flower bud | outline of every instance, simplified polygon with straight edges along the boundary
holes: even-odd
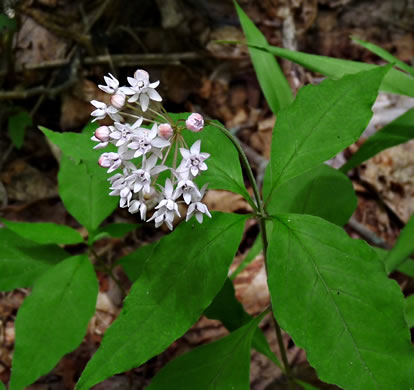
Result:
[[[166,123],[158,126],[158,135],[162,138],[168,140],[173,134],[173,130],[170,124]]]
[[[99,140],[103,142],[108,142],[110,138],[109,139],[109,135],[111,132],[108,126],[100,126],[95,132],[95,137]]]
[[[125,104],[126,97],[125,96],[123,93],[117,93],[111,96],[111,105],[118,110],[122,109]]]
[[[198,132],[202,130],[204,126],[204,120],[202,116],[198,113],[192,113],[186,121],[186,128],[194,132]]]

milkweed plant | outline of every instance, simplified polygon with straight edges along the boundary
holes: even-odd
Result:
[[[144,69],[137,69],[124,86],[110,73],[98,87],[108,95],[106,102],[91,100],[93,122],[109,118],[111,125],[88,125],[82,133],[61,133],[39,128],[62,151],[58,178],[59,194],[67,210],[88,233],[86,238],[69,226],[50,223],[23,223],[1,219],[6,228],[0,229],[0,290],[31,287],[31,292],[25,299],[15,319],[16,336],[9,389],[22,390],[52,370],[64,355],[75,350],[82,341],[95,310],[99,287],[96,271],[107,273],[125,297],[121,312],[106,331],[101,343],[76,381],[76,389],[85,390],[115,375],[136,368],[164,351],[202,316],[221,321],[230,334],[173,359],[155,375],[147,388],[151,390],[250,389],[249,367],[252,348],[272,361],[280,371],[289,389],[318,389],[301,378],[288,355],[283,331],[287,333],[297,347],[304,349],[320,380],[348,390],[414,390],[414,354],[409,330],[414,324],[413,296],[405,298],[400,287],[389,275],[397,270],[413,278],[412,262],[414,221],[411,217],[393,249],[385,252],[362,240],[349,237],[343,228],[356,208],[357,198],[346,171],[323,164],[359,138],[372,116],[372,107],[380,89],[392,90],[397,83],[399,93],[413,93],[403,88],[414,84],[414,73],[393,64],[381,66],[349,65],[345,60],[339,69],[331,59],[278,49],[279,54],[329,74],[329,78],[318,85],[306,85],[294,96],[265,38],[236,3],[256,74],[267,102],[277,118],[272,137],[271,154],[261,185],[236,135],[216,120],[207,119],[198,113],[168,113],[163,104],[155,82]],[[249,316],[235,297],[232,279],[261,251],[263,255],[270,298],[269,307],[256,317]],[[120,238],[147,222],[171,231],[156,242],[141,247],[111,264],[96,251],[97,242],[110,237]],[[251,205],[251,214],[210,212],[204,200],[207,188],[225,190],[239,194]],[[255,219],[261,231],[245,260],[232,274],[229,270],[249,219]],[[118,206],[136,216],[136,224],[104,222]],[[265,315],[271,317],[278,345],[271,347],[259,325]],[[121,266],[133,285],[126,292],[113,267]],[[414,121],[409,111],[396,121]],[[383,149],[390,146],[388,137],[379,142]],[[383,132],[395,132],[392,122]]]

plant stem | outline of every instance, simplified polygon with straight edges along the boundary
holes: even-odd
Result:
[[[89,249],[96,259],[102,266],[105,271],[113,280],[124,296],[124,297],[128,295],[126,291],[123,287],[118,279],[117,279],[112,270],[105,262],[97,253],[92,246]]]
[[[212,121],[207,121],[209,124],[214,126],[221,130],[232,142],[238,151],[242,163],[246,171],[249,181],[252,186],[256,204],[257,217],[259,221],[263,247],[263,252],[266,275],[268,279],[267,249],[268,247],[268,242],[265,222],[266,214],[264,207],[256,181],[250,165],[246,155],[239,142],[236,137],[232,134],[224,127]],[[294,383],[289,364],[285,347],[283,342],[282,331],[274,315],[273,308],[272,309],[272,316],[278,343],[286,377],[287,377],[290,390],[294,390]]]

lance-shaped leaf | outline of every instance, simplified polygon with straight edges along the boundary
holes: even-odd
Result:
[[[293,95],[288,82],[273,54],[267,52],[253,47],[251,45],[265,46],[268,44],[265,37],[239,5],[235,2],[235,6],[249,47],[249,53],[261,88],[268,104],[274,114],[278,113],[279,109],[288,106],[293,100]]]
[[[212,219],[207,219],[201,224],[184,223],[177,227],[175,231],[162,239],[148,255],[145,264],[124,303],[124,307],[118,318],[106,332],[100,347],[86,367],[77,385],[77,389],[86,389],[111,376],[138,366],[160,353],[187,330],[196,321],[218,292],[225,281],[229,267],[237,250],[243,231],[246,216],[232,214],[212,213]]]
[[[60,168],[58,176],[59,190],[59,194],[68,212],[82,225],[90,232],[92,232],[97,229],[101,222],[112,213],[117,206],[118,198],[109,195],[109,184],[105,177],[96,176],[93,172],[93,167],[92,163],[86,161],[77,163],[65,155],[62,155]]]
[[[56,365],[63,355],[72,351],[80,344],[86,332],[88,323],[95,310],[96,301],[98,292],[98,284],[94,270],[88,258],[83,255],[68,258],[45,273],[36,280],[32,293],[25,300],[19,310],[16,320],[16,341],[12,367],[11,390],[21,390],[32,383],[41,376],[48,373]]]
[[[290,334],[297,345],[305,349],[310,363],[317,370],[319,378],[329,383],[334,383],[346,390],[382,390],[411,389],[414,383],[414,354],[404,313],[404,300],[399,287],[395,281],[388,279],[383,262],[377,256],[375,251],[362,241],[352,239],[340,228],[317,217],[294,214],[284,214],[274,217],[274,227],[268,250],[268,280],[274,313],[282,328]]]
[[[358,150],[340,169],[342,172],[346,172],[372,157],[383,150],[407,142],[412,139],[414,139],[414,108],[408,111],[391,122],[379,131],[366,140]]]
[[[20,236],[40,244],[53,244],[53,243],[66,245],[75,244],[83,242],[83,239],[79,233],[79,232],[66,225],[60,225],[53,223],[30,223],[9,221],[1,218],[1,221],[11,230]]]
[[[405,299],[406,309],[406,316],[408,325],[410,328],[414,327],[414,295],[411,295]]]
[[[331,222],[341,226],[347,222],[355,210],[357,205],[357,198],[351,181],[347,176],[335,169],[325,164],[322,164],[286,182],[279,187],[270,200],[267,210],[269,214],[284,213],[296,213],[312,215],[321,217]]]
[[[3,227],[0,231],[0,291],[7,291],[15,288],[28,287],[32,286],[34,281],[44,272],[70,255],[68,253],[56,245],[40,245],[26,239]]]
[[[252,338],[259,323],[263,317],[262,315],[253,319],[247,324],[223,338],[215,342],[196,348],[190,352],[171,361],[156,375],[147,390],[188,390],[201,389],[206,390],[225,389],[250,390],[250,380],[249,376],[250,366],[250,353]]]
[[[339,80],[326,80],[317,86],[309,85],[302,88],[299,92],[293,104],[279,112],[272,140],[271,159],[266,171],[264,183],[264,196],[267,203],[276,188],[288,180],[307,171],[332,157],[337,153],[357,140],[372,116],[371,106],[375,101],[380,83],[390,66],[346,76]]]

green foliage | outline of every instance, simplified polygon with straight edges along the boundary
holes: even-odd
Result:
[[[96,241],[101,239],[110,237],[115,238],[121,238],[125,236],[125,235],[141,226],[140,224],[120,223],[112,223],[99,228],[95,231],[93,235],[89,237],[89,242],[90,244]]]
[[[322,74],[333,79],[338,79],[348,74],[354,74],[360,72],[379,68],[379,66],[355,61],[351,61],[329,57],[309,54],[268,45],[264,46],[258,47],[275,55],[286,59],[303,66],[308,69]],[[395,69],[391,69],[385,76],[379,88],[382,91],[414,97],[414,78],[406,74]]]
[[[6,15],[4,13],[0,13],[0,33],[2,33],[5,31],[15,31],[17,28],[16,20],[15,19],[11,19]]]
[[[266,171],[263,191],[267,205],[273,195],[274,190],[287,181],[317,166],[357,140],[372,116],[371,106],[375,101],[380,83],[390,66],[346,76],[337,81],[327,80],[316,86],[309,85],[302,88],[299,92],[293,104],[280,112],[276,124],[272,140],[271,159]]]
[[[283,183],[270,199],[267,209],[268,213],[272,214],[281,213],[298,213],[312,215],[321,217],[331,222],[341,226],[347,222],[356,208],[357,204],[357,198],[354,191],[352,183],[346,176],[337,170],[324,164],[322,164],[310,170]]]
[[[268,44],[265,37],[235,1],[235,6],[249,47],[249,51],[252,62],[256,72],[257,77],[268,104],[275,115],[280,109],[288,106],[293,100],[293,95],[289,85],[280,67],[273,54],[267,52],[253,47],[254,45],[261,46],[265,46]]]
[[[414,68],[406,64],[402,61],[398,59],[387,51],[376,45],[356,38],[352,38],[352,40],[373,53],[390,63],[394,64],[401,69],[414,76]]]
[[[390,272],[396,269],[403,264],[403,263],[414,251],[414,213],[406,225],[402,230],[398,239],[394,247],[389,251],[387,256],[385,259],[386,269]]]
[[[414,327],[414,295],[411,295],[405,299],[405,309],[407,321],[409,327],[412,328]]]
[[[124,303],[124,307],[120,315],[106,332],[101,346],[87,365],[77,385],[77,389],[88,389],[95,384],[113,375],[138,366],[162,351],[170,344],[179,337],[196,321],[218,292],[226,279],[228,268],[238,247],[242,235],[246,217],[233,214],[212,213],[212,218],[204,221],[202,225],[181,224],[170,234],[162,239],[150,254]],[[184,246],[183,243],[192,243]]]
[[[283,328],[290,334],[297,345],[305,348],[310,364],[316,368],[320,378],[329,383],[335,383],[346,390],[395,389],[408,389],[414,384],[414,372],[413,367],[414,355],[409,332],[404,316],[404,304],[401,292],[396,282],[388,279],[383,264],[372,249],[362,241],[353,240],[340,228],[319,218],[305,215],[289,214],[275,216],[273,232],[268,250],[269,287],[275,315]]]
[[[93,267],[86,256],[82,255],[68,258],[44,273],[36,281],[31,295],[26,298],[18,313],[16,320],[16,339],[10,390],[21,390],[52,369],[63,355],[70,352],[80,344],[86,332],[88,323],[95,310],[96,300],[98,292],[98,284]]]
[[[24,238],[40,244],[61,244],[66,245],[75,244],[83,242],[81,235],[75,230],[68,226],[51,223],[29,223],[8,221],[2,217],[0,220],[12,231]]]
[[[409,141],[414,138],[414,108],[413,108],[391,122],[379,131],[370,137],[346,163],[341,168],[341,172],[346,172],[372,157],[383,150]]]
[[[6,228],[1,228],[0,233],[0,291],[8,291],[17,288],[28,287],[32,286],[35,280],[43,273],[65,258],[69,256],[67,252],[55,245],[39,245],[18,235]]]
[[[32,125],[32,119],[29,113],[25,111],[19,111],[19,112],[9,117],[8,122],[8,133],[11,140],[16,148],[20,149],[22,146],[24,141],[25,131],[28,126]],[[0,28],[1,31],[1,25]]]
[[[253,319],[247,324],[229,335],[215,342],[194,349],[190,352],[177,358],[168,364],[157,374],[148,388],[148,390],[188,390],[201,389],[206,390],[225,389],[250,390],[249,378],[250,366],[250,351],[252,339],[256,329],[263,316],[260,316]]]
[[[86,161],[77,163],[65,155],[62,155],[58,177],[59,189],[59,194],[67,210],[81,225],[85,226],[90,233],[95,231],[104,219],[108,217],[116,208],[118,201],[117,197],[112,197],[108,195],[109,191],[109,184],[105,178],[95,175],[91,163]]]

